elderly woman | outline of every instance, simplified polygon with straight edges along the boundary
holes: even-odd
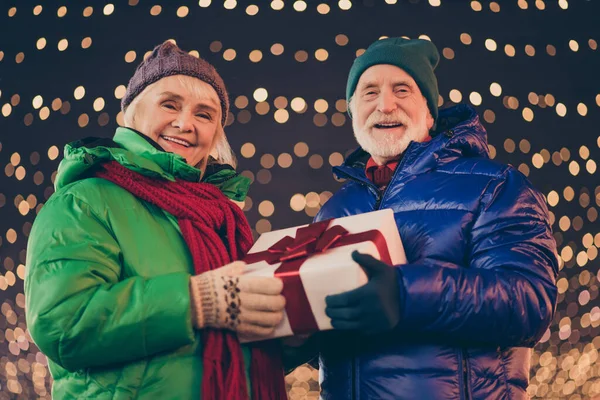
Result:
[[[35,221],[28,246],[26,279],[27,321],[32,338],[49,360],[54,399],[249,399],[285,399],[283,372],[278,350],[266,346],[241,347],[238,336],[260,338],[269,335],[282,318],[284,303],[280,279],[241,276],[244,265],[240,260],[252,244],[251,230],[241,210],[233,201],[243,201],[250,182],[235,172],[235,160],[223,130],[229,104],[224,82],[211,65],[184,52],[171,42],[164,42],[139,66],[132,78],[122,102],[126,127],[118,127],[113,140],[89,138],[67,145],[55,182],[57,192],[49,199]]]

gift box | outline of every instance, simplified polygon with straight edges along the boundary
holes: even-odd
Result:
[[[283,294],[286,299],[284,318],[269,338],[281,337],[332,329],[330,319],[325,313],[325,296],[341,293],[360,287],[368,281],[366,275],[360,266],[352,260],[351,255],[354,250],[370,255],[391,265],[405,264],[406,258],[391,208],[367,213],[323,221],[312,224],[269,232],[260,236],[245,258],[245,275],[277,277],[283,280],[284,284]]]

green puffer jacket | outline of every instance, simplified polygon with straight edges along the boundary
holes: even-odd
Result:
[[[92,167],[109,160],[115,160],[130,169],[148,176],[199,181],[201,171],[186,164],[182,157],[162,151],[136,131],[118,127],[113,140],[100,140],[91,145],[84,140],[67,145],[55,182],[56,192],[43,207],[33,226],[28,244],[25,286],[28,328],[36,344],[49,360],[49,367],[54,380],[52,393],[54,399],[199,399],[202,375],[202,342],[199,333],[192,328],[188,282],[194,270],[191,256],[174,217],[155,206],[140,200],[122,188],[106,180],[94,177]],[[202,180],[217,185],[229,198],[239,201],[245,198],[250,181],[225,167],[207,176]],[[247,379],[250,363],[250,349],[243,347]]]

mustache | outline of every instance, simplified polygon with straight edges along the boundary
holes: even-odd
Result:
[[[367,120],[365,125],[371,128],[377,124],[396,123],[400,123],[405,126],[409,125],[409,120],[407,116],[403,113],[397,110],[389,114],[384,114],[379,112],[375,112],[369,116]]]

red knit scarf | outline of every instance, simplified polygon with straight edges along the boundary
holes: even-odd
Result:
[[[196,275],[217,268],[242,258],[252,245],[251,229],[241,209],[223,195],[216,186],[205,183],[193,183],[181,180],[175,182],[147,177],[128,169],[113,161],[103,165],[103,169],[97,172],[97,176],[110,181],[122,187],[137,197],[159,207],[176,217],[183,236],[192,254]],[[236,334],[228,330],[203,329],[203,353],[202,398],[206,400],[248,400],[248,393],[244,371],[243,354]],[[252,400],[277,400],[286,398],[284,378],[280,351],[272,341],[257,343],[252,349],[252,360],[250,373],[252,385]]]

